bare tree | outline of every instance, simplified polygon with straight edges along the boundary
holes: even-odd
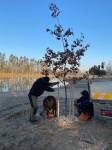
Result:
[[[107,64],[106,69],[108,75],[112,75],[112,61],[111,61]]]
[[[0,69],[2,72],[6,70],[4,70],[5,68],[5,57],[6,57],[4,53],[2,53],[4,54],[0,53]]]
[[[22,56],[19,58],[16,56],[12,54],[10,55],[8,59],[7,60],[5,54],[0,52],[0,72],[5,72],[9,73],[11,72],[13,76],[13,73],[26,73],[31,72],[29,73],[39,72],[40,70],[40,62],[34,59],[30,59],[25,56],[24,57]]]

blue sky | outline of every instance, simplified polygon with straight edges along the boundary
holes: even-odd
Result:
[[[52,28],[56,22],[56,20],[50,17],[50,13],[48,7],[49,3],[55,1],[53,0],[0,0],[0,52],[5,53],[7,57],[11,54],[13,54],[19,57],[22,56],[26,56],[30,58],[40,59],[44,56],[45,51],[48,46],[52,48],[60,50],[62,46],[61,47],[61,43],[58,42],[50,35],[45,30],[47,27]],[[112,0],[55,0],[56,3],[60,9],[61,13],[59,18],[62,25],[66,28],[71,27],[74,32],[74,39],[80,36],[81,31],[86,36],[85,41],[90,44],[90,48],[86,51],[85,55],[81,60],[81,69],[85,70],[95,64],[99,64],[103,61],[108,63],[112,58],[112,18]]]

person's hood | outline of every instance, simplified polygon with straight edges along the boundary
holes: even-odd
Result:
[[[87,90],[83,90],[81,93],[86,99],[89,99],[89,94]]]

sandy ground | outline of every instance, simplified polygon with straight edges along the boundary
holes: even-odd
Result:
[[[29,121],[29,111],[30,107],[27,96],[27,93],[13,93],[9,94],[0,94],[0,150],[112,150],[112,127],[111,125],[106,123],[106,122],[101,121],[94,118],[94,119],[90,121],[84,122],[79,121],[77,117],[67,117],[61,116],[60,118],[50,119],[46,119],[40,118],[40,119],[37,123],[33,124],[32,125]],[[40,101],[42,101],[43,97],[42,98],[41,96]]]

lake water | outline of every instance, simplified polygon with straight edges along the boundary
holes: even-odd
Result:
[[[13,79],[0,79],[0,92],[9,92],[28,91],[31,87],[33,83],[36,79],[32,78],[15,78]],[[101,81],[103,82],[99,81],[101,82],[92,82],[90,85],[91,89],[91,93],[99,92],[100,93],[112,93],[112,81]],[[80,91],[84,89],[88,89],[87,81],[83,80],[79,81],[77,81],[76,84],[74,84],[73,88],[79,93]]]
[[[105,93],[110,92],[112,92],[112,81],[103,81],[101,82],[92,82],[91,87],[92,92],[93,91]]]
[[[25,91],[29,90],[31,86],[35,79],[33,78],[13,78],[15,79],[9,78],[11,79],[7,78],[9,79],[0,79],[0,92],[14,92],[21,91]]]
[[[95,116],[101,116],[102,118],[101,112],[102,114],[102,108],[104,111],[108,111],[108,110],[112,112],[112,98],[109,99],[109,101],[104,102],[105,98],[104,99],[100,96],[98,97],[93,96],[92,94],[96,93],[96,95],[100,95],[99,93],[103,94],[108,93],[112,93],[112,81],[102,81],[98,82],[93,82],[90,84],[91,98],[93,99],[94,105]],[[8,95],[13,94],[20,96],[21,94],[26,95],[27,95],[29,90],[31,87],[33,83],[36,79],[32,78],[18,78],[14,79],[0,79],[0,93],[7,95],[8,92]],[[84,90],[88,90],[88,86],[87,81],[83,80],[79,81],[74,84],[70,85],[68,83],[67,87],[67,91],[68,103],[67,102],[68,112],[73,115],[76,110],[74,108],[74,100],[76,100],[81,96],[80,92]],[[63,87],[61,85],[60,87],[55,89],[55,92],[44,92],[44,93],[42,96],[44,97],[39,97],[40,102],[45,96],[51,95],[55,96],[60,102],[60,113],[63,113],[65,108],[62,106],[64,106],[65,96],[65,91]],[[101,101],[101,104],[99,100],[103,100],[103,104]],[[99,101],[94,101],[94,99],[97,100]],[[111,96],[110,94],[109,96]],[[108,99],[108,96],[107,97]]]

